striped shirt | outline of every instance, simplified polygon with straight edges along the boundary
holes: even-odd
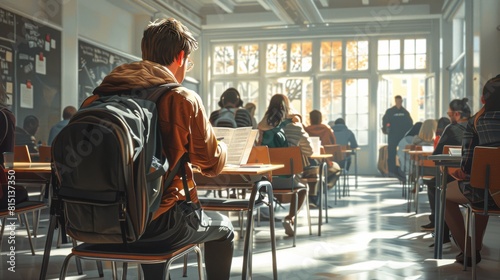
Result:
[[[234,118],[237,125],[237,127],[248,127],[248,126],[252,127],[252,118],[247,110],[242,108],[229,108],[235,113]],[[212,112],[209,119],[211,124],[214,125],[214,122],[218,119],[220,110],[217,110]]]

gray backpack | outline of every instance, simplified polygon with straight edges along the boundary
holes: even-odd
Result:
[[[237,108],[221,108],[219,112],[218,118],[214,121],[214,126],[217,127],[225,127],[236,128],[237,124],[235,120],[236,111],[240,109]]]

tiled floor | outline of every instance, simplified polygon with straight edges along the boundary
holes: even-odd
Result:
[[[279,222],[276,232],[278,247],[278,261],[279,279],[444,279],[471,279],[471,271],[462,271],[462,267],[453,261],[458,249],[454,246],[444,250],[443,260],[432,260],[433,250],[427,246],[434,242],[430,234],[420,231],[420,225],[427,223],[427,217],[429,209],[425,192],[420,193],[420,214],[406,213],[406,202],[401,196],[401,186],[394,180],[377,177],[361,177],[357,191],[352,188],[350,196],[340,199],[335,206],[332,194],[330,198],[329,223],[323,225],[322,236],[317,237],[317,220],[318,210],[312,210],[313,218],[313,235],[309,235],[303,219],[299,219],[300,226],[297,239],[297,247],[293,248],[291,239],[286,237]],[[48,215],[44,214],[38,236],[35,240],[36,256],[31,256],[24,229],[20,228],[16,232],[16,273],[7,270],[7,231],[4,235],[0,265],[0,279],[38,279],[47,227]],[[497,240],[500,233],[500,218],[491,218],[485,238],[485,247],[482,252],[483,261],[478,265],[478,279],[500,279],[500,245]],[[268,225],[264,221],[256,229],[253,268],[253,279],[272,279],[271,258]],[[69,251],[68,244],[59,249],[53,248],[47,279],[57,279],[62,261]],[[68,271],[69,279],[98,279],[95,263],[88,261],[84,262],[84,275],[78,277],[73,260]],[[242,249],[242,242],[237,240],[231,279],[241,279]],[[181,263],[175,263],[172,272],[172,279],[197,279],[195,260],[192,255],[188,272],[188,278],[181,278]],[[128,279],[137,279],[137,270],[133,265],[129,270]],[[108,264],[104,279],[112,279]],[[278,214],[281,218],[286,213],[282,209]]]

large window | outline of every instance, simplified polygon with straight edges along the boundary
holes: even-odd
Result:
[[[401,52],[400,41],[399,39],[395,40],[378,40],[378,70],[397,70],[401,68],[400,63],[401,59],[400,52]]]
[[[342,60],[343,62],[342,53],[342,41],[325,41],[321,43],[320,66],[320,71],[337,71],[342,69]]]
[[[343,108],[342,79],[325,79],[320,82],[321,89],[320,90],[321,95],[320,102],[320,110],[323,114],[323,120],[333,121],[338,118],[343,117]]]
[[[238,74],[253,74],[258,72],[259,60],[259,44],[251,44],[249,45],[238,45]]]
[[[356,136],[357,140],[360,145],[368,145],[369,111],[369,84],[368,79],[347,79],[345,82],[345,89],[346,93],[345,96],[346,108],[345,117],[346,115],[346,125],[353,131]]]
[[[299,42],[297,43],[292,43],[290,52],[291,66],[290,72],[306,72],[310,70],[312,66],[312,42]]]
[[[346,46],[346,71],[368,70],[368,62],[369,54],[368,41],[347,41]]]
[[[235,69],[235,62],[234,47],[231,45],[227,45],[223,46],[215,46],[214,51],[214,74],[230,74],[234,73]]]
[[[287,68],[287,43],[271,43],[267,45],[266,56],[266,66],[267,64],[266,71],[268,73],[281,73],[286,72]]]
[[[404,69],[426,69],[426,39],[404,39]]]

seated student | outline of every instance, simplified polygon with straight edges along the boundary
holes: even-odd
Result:
[[[189,163],[185,164],[187,182],[190,189],[190,195],[194,203],[198,203],[197,189],[193,177],[192,165],[198,166],[204,176],[215,176],[220,173],[226,161],[227,148],[222,142],[218,142],[206,115],[200,96],[195,92],[183,87],[177,87],[158,101],[158,118],[163,144],[163,151],[167,158],[171,169],[185,153],[189,153]],[[156,20],[148,25],[143,34],[141,46],[143,60],[119,66],[112,71],[94,91],[101,93],[113,92],[119,90],[131,90],[139,88],[148,88],[169,83],[181,83],[192,64],[189,57],[192,51],[197,49],[198,43],[189,30],[175,18]],[[207,279],[229,279],[233,253],[233,227],[228,217],[216,212],[208,212],[204,214],[210,218],[208,227],[200,225],[197,230],[187,224],[187,216],[183,219],[176,219],[175,205],[186,200],[180,171],[169,186],[165,186],[160,207],[153,215],[153,219],[139,242],[143,242],[151,246],[182,247],[188,244],[204,243]],[[143,264],[144,279],[163,279],[164,264]]]
[[[336,144],[336,139],[333,130],[328,126],[322,123],[322,114],[319,110],[314,110],[309,113],[311,125],[306,127],[305,128],[306,132],[311,136],[315,136],[319,137],[322,145],[331,145]]]
[[[240,107],[243,105],[243,101],[241,100],[240,95],[237,89],[233,88],[228,88],[221,96],[220,100],[218,103],[221,109],[212,112],[210,116],[210,122],[213,126],[220,127],[252,127],[252,119],[248,111]]]
[[[435,155],[443,153],[443,149],[445,145],[461,145],[466,127],[467,122],[471,115],[471,110],[467,103],[468,99],[464,98],[465,99],[454,99],[449,104],[448,112],[447,113],[451,123],[445,128],[433,153]],[[435,180],[426,180],[428,198],[432,215],[429,216],[430,223],[421,226],[421,230],[433,230],[435,226],[435,214],[436,184]],[[445,223],[444,236],[444,244],[449,240],[448,228]],[[451,182],[453,179],[448,173],[447,178],[447,182]]]
[[[350,148],[354,149],[358,148],[358,144],[355,136],[353,132],[347,127],[343,118],[337,118],[331,127],[334,133],[336,139],[336,143],[340,145],[350,146]],[[343,161],[338,163],[342,168],[346,168],[346,171],[350,169],[351,160],[351,156],[349,154]]]
[[[418,134],[419,135],[415,135],[412,141],[412,144],[419,146],[434,146],[434,140],[437,123],[434,119],[428,119],[423,122],[423,123]]]
[[[60,121],[53,126],[50,131],[48,140],[47,144],[51,145],[53,141],[57,135],[69,122],[69,121],[77,111],[76,107],[70,106],[66,106],[68,107],[65,107],[62,114],[63,120]]]
[[[8,97],[5,90],[0,75],[0,210],[4,210],[8,208],[8,196],[9,186],[6,173],[5,173],[3,153],[6,152],[13,152],[14,148],[14,143],[15,117],[11,111],[7,108],[7,101]],[[29,199],[26,189],[19,185],[10,185],[10,186],[15,188],[15,204],[18,204]]]
[[[488,80],[484,86],[481,98],[481,101],[484,105],[475,115],[468,120],[465,131],[463,135],[461,168],[452,176],[459,180],[469,180],[471,172],[472,162],[474,150],[475,146],[489,146],[496,147],[500,146],[500,130],[492,128],[500,126],[500,74],[493,78]],[[447,184],[445,219],[446,222],[456,243],[461,251],[456,257],[456,261],[463,264],[465,260],[468,266],[472,265],[471,253],[475,253],[477,263],[481,262],[481,256],[480,252],[482,248],[483,239],[489,216],[485,215],[476,215],[475,229],[476,235],[476,240],[468,241],[467,253],[470,255],[464,256],[465,228],[464,220],[460,209],[460,205],[468,202],[464,195],[457,180]],[[470,246],[471,242],[475,242],[477,251],[471,252]],[[458,114],[458,112],[451,112]]]
[[[15,145],[27,145],[30,153],[38,153],[37,141],[35,135],[37,133],[39,126],[39,121],[37,117],[33,115],[29,115],[24,119],[23,128],[16,126],[15,131]]]
[[[409,131],[407,131],[405,135],[400,141],[398,144],[398,149],[397,154],[399,159],[400,165],[400,169],[403,171],[403,170],[407,172],[409,171],[410,161],[410,157],[406,155],[406,161],[404,160],[405,158],[405,154],[404,149],[405,149],[407,145],[412,145],[414,137],[414,136],[418,135],[422,125],[422,122],[416,122]],[[404,172],[402,172],[401,175],[405,177]]]
[[[258,123],[255,117],[256,105],[254,103],[248,102],[250,103],[246,103],[244,107],[249,113],[252,119],[252,127],[253,129],[257,129],[257,125]]]
[[[304,128],[310,136],[315,136],[320,138],[321,145],[331,145],[336,144],[336,138],[331,127],[322,123],[322,113],[317,110],[312,110],[309,114],[311,125]],[[339,163],[328,160],[328,185],[331,189],[335,184],[339,176],[340,167]],[[311,202],[311,206],[316,207],[317,203],[317,183],[310,183],[309,201]],[[317,173],[315,174],[311,174],[311,176],[316,176],[319,172],[317,168],[313,170]],[[316,162],[311,161],[311,165],[318,166]]]
[[[8,109],[7,105],[7,101],[8,97],[4,88],[3,83],[0,75],[0,164],[2,165],[4,164],[3,155],[4,152],[13,152],[15,143],[14,133],[16,120],[14,114]]]
[[[259,145],[267,145],[263,140],[263,135],[265,131],[270,131],[284,121],[288,122],[283,129],[289,146],[299,146],[303,155],[307,157],[313,154],[312,146],[309,140],[309,136],[305,130],[301,122],[301,117],[291,106],[287,96],[280,94],[274,94],[271,99],[265,115],[258,125],[259,133]],[[294,216],[295,200],[291,199],[291,195],[277,195],[276,198],[282,202],[291,202],[289,213],[282,222],[286,234],[290,237],[294,235],[293,225],[295,217]],[[294,186],[290,186],[288,178],[273,177],[273,189],[278,189],[283,188],[288,189],[292,187],[306,187],[300,181],[300,173],[294,177]],[[306,192],[299,192],[297,209],[299,211],[304,203],[306,196]]]
[[[450,119],[446,117],[441,117],[437,122],[436,135],[434,141],[434,148],[436,148],[440,138],[445,128],[451,123]]]

